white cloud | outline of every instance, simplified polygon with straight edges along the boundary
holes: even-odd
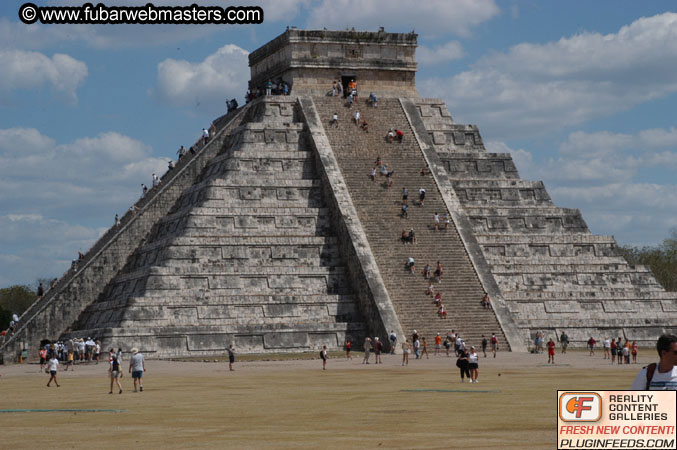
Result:
[[[183,60],[167,59],[158,64],[158,86],[154,94],[162,101],[176,106],[190,106],[205,109],[211,113],[225,110],[225,99],[240,98],[246,91],[249,78],[248,57],[247,51],[235,45],[230,44],[224,46],[201,62],[193,63]]]
[[[512,47],[506,52],[499,52],[483,57],[469,70],[447,79],[430,79],[421,83],[420,90],[427,95],[439,97],[439,86],[448,86],[446,98],[450,105],[463,105],[456,117],[470,123],[479,123],[494,136],[513,137],[525,133],[535,134],[570,126],[591,119],[629,109],[641,103],[677,92],[677,78],[672,76],[677,70],[677,13],[665,13],[651,17],[639,19],[615,33],[604,35],[598,33],[586,32],[544,44],[523,43]]]
[[[0,91],[8,92],[19,89],[28,89],[40,87],[45,84],[50,86],[56,91],[64,93],[73,101],[77,99],[76,90],[83,82],[89,73],[86,64],[64,54],[54,54],[51,58],[39,52],[5,49],[0,51]]]
[[[0,227],[3,231],[0,235],[0,248],[4,249],[0,256],[0,287],[15,284],[31,284],[39,278],[48,278],[57,277],[67,270],[71,262],[77,255],[78,250],[86,251],[98,238],[103,230],[70,223],[66,221],[46,218],[39,214],[11,214],[4,216],[0,216]]]
[[[416,58],[419,63],[425,65],[431,65],[442,64],[454,60],[459,59],[465,56],[462,45],[457,41],[452,41],[442,45],[431,48],[424,46],[419,46],[416,53]]]
[[[677,152],[673,150],[675,128],[642,130],[632,134],[603,131],[594,133],[574,132],[560,146],[559,155],[537,161],[534,153],[522,149],[513,150],[503,141],[486,141],[487,151],[511,153],[522,179],[543,180],[556,206],[581,209],[584,217],[592,232],[600,234],[614,234],[621,244],[643,245],[660,243],[668,234],[668,230],[677,225],[677,186],[673,178],[663,183],[653,181],[647,182],[637,180],[640,169],[649,168],[663,170],[677,169]]]
[[[106,132],[94,137],[84,137],[69,143],[58,144],[51,138],[41,134],[38,130],[27,128],[9,128],[0,131],[0,196],[3,200],[2,210],[21,215],[33,214],[37,211],[56,211],[60,208],[79,208],[97,211],[124,211],[139,192],[139,184],[150,180],[151,172],[161,173],[166,170],[166,159],[152,156],[152,148],[137,140],[114,132]]]
[[[8,152],[15,152],[21,148],[21,153],[26,154],[34,152],[41,152],[55,146],[55,141],[47,136],[43,135],[36,129],[24,128],[12,128],[8,129],[0,129],[0,150]]]
[[[86,251],[105,230],[88,224],[101,222],[101,217],[109,217],[111,226],[115,213],[124,214],[141,193],[140,183],[150,185],[152,172],[162,175],[167,167],[167,159],[154,157],[151,147],[135,139],[116,132],[107,132],[91,137],[84,137],[65,143],[60,143],[32,128],[0,129],[0,210],[4,215],[0,216],[0,247],[2,251],[0,258],[0,285],[19,282],[31,282],[39,276],[56,276],[63,272],[79,249]]]
[[[566,141],[560,144],[559,152],[562,157],[550,162],[552,166],[565,166],[560,174],[570,179],[593,179],[615,174],[618,179],[630,177],[640,168],[677,168],[677,130],[673,127],[669,129],[656,129],[642,130],[634,134],[616,133],[605,131],[591,133],[581,132],[574,132],[569,135]],[[595,178],[594,174],[595,170],[600,172]]]
[[[317,28],[342,29],[350,26],[365,30],[376,31],[379,26],[384,26],[387,31],[399,30],[407,32],[414,28],[419,33],[435,35],[452,32],[462,36],[468,36],[474,27],[491,19],[499,13],[499,9],[494,0],[430,0],[413,4],[408,0],[392,0],[386,3],[375,0],[324,0],[311,10],[308,20],[308,26]]]

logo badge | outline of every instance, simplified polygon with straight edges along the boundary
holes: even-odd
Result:
[[[602,400],[599,394],[595,392],[566,392],[561,394],[559,398],[559,413],[561,421],[570,422],[596,422],[601,418],[602,412]]]

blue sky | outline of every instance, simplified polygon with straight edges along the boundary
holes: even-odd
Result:
[[[150,184],[152,172],[163,172],[180,145],[190,145],[210,122],[225,111],[224,99],[243,97],[249,74],[246,55],[293,25],[304,28],[377,30],[380,25],[392,32],[416,31],[419,35],[417,84],[422,97],[443,97],[456,122],[477,124],[489,151],[511,151],[523,178],[543,181],[558,206],[580,208],[593,233],[614,235],[620,244],[649,245],[660,243],[677,224],[677,16],[673,1],[581,1],[557,2],[473,0],[406,1],[342,0],[272,0],[242,3],[261,6],[266,14],[263,25],[127,25],[110,26],[21,24],[16,14],[22,2],[4,0],[0,6],[0,287],[61,275],[80,249],[84,251],[138,198],[141,183]],[[78,5],[82,3],[65,0],[35,3],[55,5]],[[120,0],[106,5],[146,4],[142,1]],[[198,4],[224,6],[232,3],[215,0]],[[156,4],[186,4],[176,0]]]

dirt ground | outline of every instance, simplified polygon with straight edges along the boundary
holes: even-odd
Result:
[[[593,357],[580,350],[556,356],[557,364],[548,366],[546,354],[501,353],[480,360],[479,384],[461,383],[454,357],[438,356],[420,360],[411,359],[408,367],[401,367],[401,355],[384,355],[382,364],[362,365],[362,354],[355,354],[352,360],[331,357],[324,372],[319,359],[301,360],[235,362],[235,371],[229,372],[227,363],[149,360],[144,378],[144,392],[133,393],[126,360],[122,394],[109,394],[107,364],[86,364],[58,374],[61,387],[45,387],[49,377],[34,364],[0,366],[0,410],[69,410],[44,412],[0,412],[0,440],[2,448],[102,448],[123,449],[133,445],[143,449],[216,448],[258,449],[446,449],[453,448],[476,449],[555,449],[556,390],[628,389],[641,367],[657,359],[654,351],[647,349],[640,352],[639,364],[612,366],[599,353]],[[115,410],[93,412],[73,410]]]

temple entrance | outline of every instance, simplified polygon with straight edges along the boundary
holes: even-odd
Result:
[[[343,95],[345,99],[350,93],[350,90],[348,86],[352,79],[353,80],[357,83],[357,77],[354,75],[343,75],[345,76],[341,76],[341,82],[343,90]]]

